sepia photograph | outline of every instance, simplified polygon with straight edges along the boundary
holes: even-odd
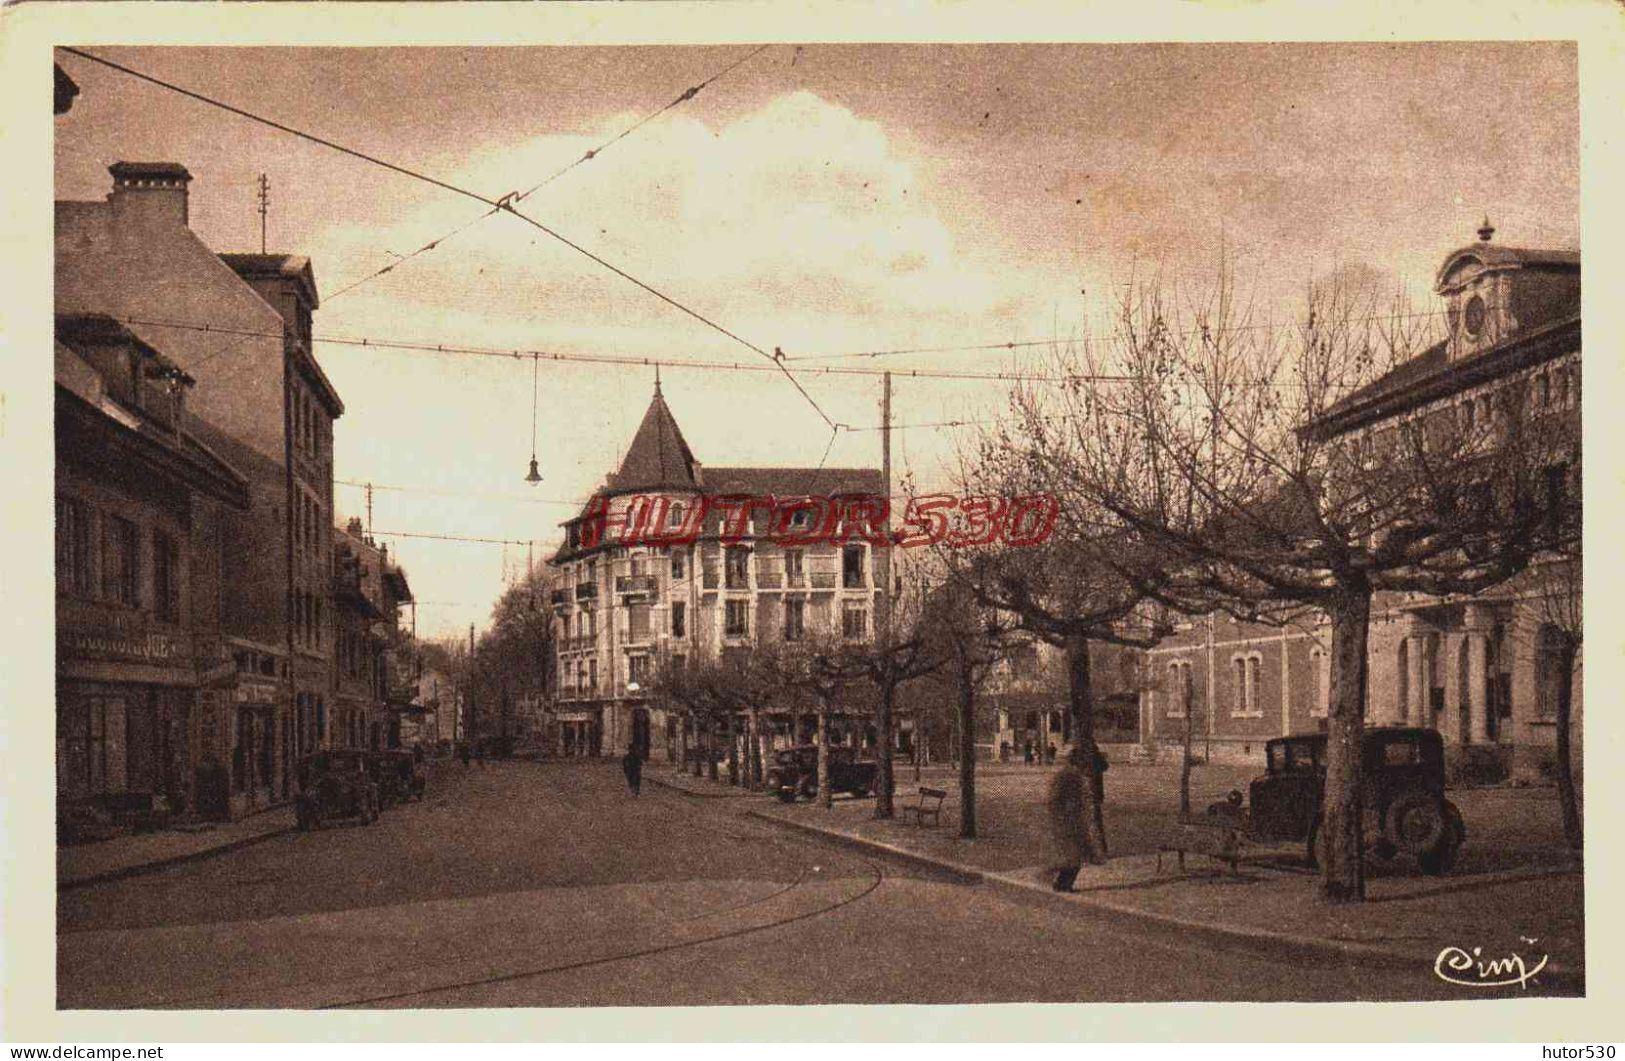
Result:
[[[1246,43],[757,43],[366,47],[81,44],[63,36],[51,54],[54,366],[54,658],[55,1004],[60,1012],[1206,1002],[1457,1002],[1461,1028],[1510,1001],[1586,996],[1580,62],[1575,40]]]

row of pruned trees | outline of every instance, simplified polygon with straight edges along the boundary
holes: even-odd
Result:
[[[1087,738],[1092,720],[1087,643],[1154,644],[1169,615],[1227,613],[1248,621],[1285,622],[1316,612],[1331,625],[1329,743],[1323,830],[1328,841],[1318,893],[1331,902],[1364,898],[1358,752],[1367,697],[1367,642],[1374,595],[1386,591],[1468,596],[1499,586],[1536,564],[1577,563],[1580,521],[1578,416],[1552,416],[1515,377],[1490,396],[1490,416],[1463,415],[1459,405],[1438,405],[1363,426],[1329,416],[1392,367],[1421,353],[1431,339],[1427,316],[1384,305],[1372,291],[1346,279],[1311,286],[1303,322],[1287,330],[1254,318],[1224,280],[1202,299],[1180,299],[1155,283],[1129,286],[1110,334],[1056,347],[1044,374],[1013,393],[1014,422],[989,433],[961,461],[964,492],[1003,498],[1048,493],[1060,503],[1054,534],[1040,549],[955,550],[943,559],[977,601],[1014,614],[1020,627],[1066,649],[1074,726]],[[1567,819],[1578,820],[1567,762],[1559,762]],[[1554,590],[1553,601],[1576,601],[1578,585]],[[1579,642],[1576,620],[1567,658],[1572,669]],[[1566,709],[1558,743],[1567,757]]]

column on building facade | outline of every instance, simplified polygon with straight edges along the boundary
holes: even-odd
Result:
[[[1409,676],[1408,683],[1408,702],[1398,706],[1401,713],[1399,721],[1418,726],[1427,725],[1429,720],[1428,698],[1431,679],[1428,668],[1427,642],[1429,630],[1428,626],[1418,618],[1412,617],[1407,631]]]
[[[1485,743],[1489,740],[1487,683],[1488,643],[1493,619],[1488,610],[1478,605],[1468,605],[1464,611],[1463,634],[1467,648],[1467,682],[1466,698],[1469,711],[1469,734],[1464,743]]]

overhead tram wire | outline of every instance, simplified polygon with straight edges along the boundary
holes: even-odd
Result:
[[[493,491],[472,491],[386,484],[370,481],[334,478],[335,484],[353,487],[369,487],[378,491],[414,493],[437,496],[466,497],[477,497],[531,504],[541,503],[573,507],[579,507],[579,502],[556,499],[511,495]]]
[[[401,350],[450,356],[473,356],[523,360],[534,357],[546,361],[663,369],[779,374],[783,366],[731,361],[676,360],[632,355],[601,355],[514,348],[479,347],[448,343],[368,337],[314,335],[312,342],[351,347]],[[1021,382],[1132,382],[1133,376],[1112,374],[1037,375],[1018,372],[952,371],[925,369],[883,369],[851,366],[825,366],[803,370],[807,375],[879,377],[889,370],[895,379],[924,379]],[[281,332],[257,332],[213,325],[130,317],[113,317],[121,323],[215,333],[225,335],[247,335],[282,339]],[[843,426],[829,419],[832,431]]]
[[[541,181],[515,196],[513,201],[520,202],[581,164],[595,158],[605,150],[678,105],[693,98],[701,91],[771,46],[761,45],[740,59],[688,89],[665,105],[645,116],[613,137],[555,171]],[[372,272],[326,296],[328,302],[392,271],[409,261],[429,251],[498,212],[499,208],[493,207],[381,268]]]
[[[470,199],[507,213],[540,231],[695,320],[763,357],[790,382],[824,422],[833,429],[836,424],[785,366],[783,353],[771,353],[610,262],[544,223],[517,210],[513,204],[518,193],[514,191],[495,199],[314,134],[303,131],[77,48],[61,46],[63,51],[244,118]]]

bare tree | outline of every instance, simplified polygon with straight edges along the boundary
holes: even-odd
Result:
[[[1579,677],[1583,644],[1583,563],[1577,547],[1535,570],[1534,579],[1539,623],[1533,647],[1539,668],[1538,681],[1541,696],[1555,695],[1554,716],[1554,766],[1566,842],[1572,851],[1583,849],[1583,825],[1579,795],[1573,771],[1572,732],[1574,693]]]
[[[977,698],[982,687],[1008,657],[1013,646],[1010,622],[977,600],[973,587],[961,579],[951,579],[933,592],[927,600],[924,631],[931,653],[946,662],[939,672],[940,683],[952,686],[956,695],[956,725],[960,799],[960,836],[969,840],[977,836],[975,782],[975,746]]]
[[[1113,571],[1152,601],[1190,614],[1223,610],[1244,619],[1285,621],[1310,608],[1326,615],[1332,630],[1323,870],[1318,894],[1330,902],[1364,898],[1359,760],[1367,684],[1367,634],[1373,594],[1381,590],[1470,595],[1507,580],[1550,544],[1555,512],[1575,500],[1550,484],[1550,468],[1578,467],[1578,432],[1558,423],[1533,424],[1517,377],[1494,393],[1491,416],[1465,414],[1454,404],[1423,405],[1404,417],[1360,417],[1371,383],[1422,349],[1424,315],[1382,311],[1375,292],[1350,281],[1312,285],[1304,318],[1290,337],[1237,302],[1226,275],[1211,294],[1194,302],[1167,296],[1156,283],[1129,289],[1110,337],[1055,350],[1055,365],[1066,384],[1023,386],[1015,400],[1022,427],[1007,440],[1020,467],[1061,500],[1063,522],[1123,535],[1125,547],[1102,555]]]

